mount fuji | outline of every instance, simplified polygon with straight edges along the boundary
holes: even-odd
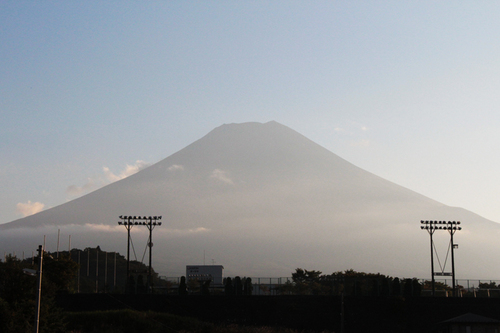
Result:
[[[500,225],[461,208],[447,206],[359,168],[289,128],[276,122],[222,125],[178,152],[128,177],[64,204],[0,226],[0,250],[8,253],[34,250],[47,234],[47,247],[54,247],[59,229],[63,240],[71,234],[71,246],[80,248],[100,246],[104,250],[125,253],[127,242],[126,229],[117,223],[120,215],[161,216],[163,224],[153,230],[153,266],[162,276],[184,276],[185,265],[217,263],[224,266],[227,276],[275,277],[288,276],[298,267],[330,273],[346,269],[404,277],[430,278],[430,250],[428,233],[420,228],[420,220],[461,221],[463,229],[455,234],[454,239],[460,246],[455,252],[455,266],[458,279],[500,279],[500,267],[496,264],[499,245]],[[435,270],[451,271],[448,254],[449,234],[444,231],[435,233],[434,238],[440,258]],[[140,261],[146,248],[148,229],[135,225],[131,231],[136,257]],[[61,249],[68,247],[61,242]]]

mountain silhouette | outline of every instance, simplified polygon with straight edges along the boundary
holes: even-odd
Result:
[[[455,254],[456,278],[491,279],[500,276],[500,271],[495,264],[500,225],[461,208],[450,207],[386,180],[357,167],[291,129],[276,122],[222,125],[187,147],[136,174],[54,208],[0,226],[1,251],[8,252],[30,251],[43,241],[43,235],[47,235],[47,244],[53,247],[58,228],[64,236],[71,235],[72,244],[81,248],[100,245],[104,250],[125,252],[127,241],[125,228],[117,224],[120,215],[161,216],[163,224],[153,230],[153,264],[160,275],[179,276],[184,274],[186,265],[216,262],[224,266],[228,275],[271,277],[287,276],[298,267],[320,270],[326,273],[348,269],[406,277],[430,278],[430,250],[428,233],[420,228],[420,220],[462,221],[463,230],[455,234],[455,242],[460,245]],[[436,271],[452,271],[448,251],[449,233],[440,230],[433,235],[440,258],[436,263]],[[143,257],[148,234],[147,227],[137,226],[132,229],[135,253],[139,260]]]

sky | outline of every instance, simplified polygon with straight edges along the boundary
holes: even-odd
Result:
[[[1,1],[0,9],[0,225],[61,204],[129,175],[178,151],[222,124],[274,120],[295,130],[348,161],[379,176],[450,206],[463,207],[495,222],[500,222],[500,156],[497,152],[500,136],[499,92],[500,88],[500,3],[491,1],[286,1]]]

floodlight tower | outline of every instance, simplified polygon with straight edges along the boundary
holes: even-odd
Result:
[[[127,230],[128,237],[127,238],[127,264],[126,269],[127,273],[126,286],[126,291],[128,291],[128,288],[130,276],[130,243],[131,239],[130,232],[134,224],[133,220],[137,217],[119,215],[121,216],[118,217],[123,220],[118,222],[118,225],[124,225]]]
[[[459,225],[462,223],[459,221],[425,221],[421,220],[421,229],[428,231],[430,236],[431,252],[431,263],[432,285],[432,296],[436,295],[435,294],[435,275],[450,275],[450,273],[435,273],[434,270],[433,254],[434,252],[433,237],[433,233],[437,230],[445,230],[449,232],[450,236],[451,259],[452,263],[452,270],[451,274],[452,278],[452,284],[453,296],[456,296],[455,277],[454,253],[454,249],[458,248],[458,244],[454,244],[453,236],[455,232],[462,229]]]
[[[158,221],[161,220],[162,216],[155,216],[153,217],[149,216],[148,218],[144,217],[144,220],[146,220],[145,224],[147,227],[149,231],[149,238],[148,242],[149,252],[149,266],[148,271],[147,288],[149,294],[152,283],[152,249],[153,245],[152,238],[152,233],[153,229],[157,226],[161,226],[162,222]]]
[[[430,240],[431,260],[431,278],[432,296],[435,296],[435,288],[434,265],[433,252],[434,254],[433,245],[433,235],[436,229],[433,227],[432,222],[429,226],[429,221],[421,221],[421,224],[425,224],[425,226],[421,225],[421,229],[426,230],[427,230],[430,236]]]
[[[128,233],[127,254],[127,286],[128,286],[130,275],[130,242],[131,240],[130,231],[134,225],[142,225],[147,227],[149,231],[149,237],[147,245],[149,248],[149,266],[147,280],[147,289],[149,294],[152,281],[152,249],[153,245],[152,238],[152,233],[153,229],[157,226],[161,226],[162,222],[158,222],[162,219],[162,216],[151,216],[147,217],[135,216],[124,216],[122,215],[118,217],[123,220],[118,222],[119,225],[124,225],[126,228]]]
[[[458,248],[458,244],[454,244],[453,236],[455,232],[461,230],[461,227],[460,227],[456,225],[460,225],[460,221],[448,221],[447,225],[447,229],[450,235],[451,254],[452,264],[452,272],[453,280],[452,284],[453,292],[453,296],[457,296],[457,294],[455,284],[455,274],[454,255],[454,248]]]

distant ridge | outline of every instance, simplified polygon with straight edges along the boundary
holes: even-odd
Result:
[[[155,267],[163,275],[183,275],[185,265],[202,263],[203,253],[226,267],[227,272],[242,276],[288,276],[297,267],[321,270],[326,273],[353,268],[357,270],[411,277],[428,277],[430,269],[429,237],[419,226],[420,219],[462,220],[464,230],[455,236],[461,248],[456,254],[457,277],[474,278],[500,277],[500,269],[493,264],[500,249],[497,243],[500,226],[466,210],[447,206],[370,173],[357,167],[284,125],[273,121],[266,123],[225,124],[216,128],[200,139],[157,163],[131,176],[57,207],[0,226],[1,251],[18,251],[34,249],[45,234],[54,235],[60,228],[79,247],[97,246],[123,252],[126,241],[124,228],[117,225],[118,215],[163,215],[164,224],[153,232]],[[132,234],[144,244],[147,236],[145,230],[136,227]],[[443,241],[443,257],[446,253],[447,236],[443,233],[434,237]]]

